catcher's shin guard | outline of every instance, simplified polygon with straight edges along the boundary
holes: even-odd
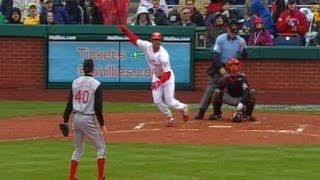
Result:
[[[245,115],[247,116],[251,116],[256,102],[256,93],[254,89],[252,89],[251,91],[250,89],[249,97],[247,101],[246,107],[245,110]]]
[[[221,90],[217,89],[214,91],[213,98],[213,102],[212,100],[213,106],[214,115],[219,116],[221,116],[221,109],[223,97],[223,92]]]

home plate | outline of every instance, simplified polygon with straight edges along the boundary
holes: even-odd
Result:
[[[209,128],[232,128],[232,126],[224,125],[215,125],[213,126],[209,126]]]

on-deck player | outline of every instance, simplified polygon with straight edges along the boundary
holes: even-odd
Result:
[[[103,135],[101,133],[101,129],[106,133],[106,129],[102,112],[102,87],[99,81],[92,77],[92,73],[94,68],[93,60],[89,59],[86,59],[83,64],[84,76],[79,77],[73,81],[68,100],[65,110],[63,115],[64,123],[68,123],[70,114],[73,110],[73,124],[75,145],[75,149],[71,159],[70,171],[69,180],[76,180],[76,172],[79,161],[81,156],[84,152],[85,136],[88,136],[97,149],[98,180],[104,180],[105,178],[104,174],[105,160],[105,143]],[[98,118],[99,126],[94,119],[94,114]]]
[[[166,115],[167,121],[166,126],[171,126],[175,123],[175,119],[172,113],[168,107],[169,106],[181,111],[183,116],[184,121],[187,121],[189,113],[188,110],[188,105],[181,102],[175,99],[174,95],[175,85],[175,79],[174,74],[170,66],[169,54],[163,46],[161,46],[163,38],[159,32],[154,32],[151,36],[151,42],[139,39],[136,35],[125,26],[119,26],[120,30],[129,37],[130,41],[144,52],[149,66],[153,75],[151,88],[154,102],[158,107],[162,113]]]

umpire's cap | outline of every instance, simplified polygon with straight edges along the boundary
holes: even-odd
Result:
[[[83,63],[83,70],[85,73],[89,73],[93,71],[94,65],[94,63],[92,59],[85,59]]]

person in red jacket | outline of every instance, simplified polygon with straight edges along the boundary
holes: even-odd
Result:
[[[278,33],[283,34],[290,34],[294,35],[297,34],[301,36],[304,36],[308,29],[308,25],[309,25],[307,20],[305,14],[304,14],[296,8],[297,3],[296,0],[288,0],[288,4],[287,5],[288,9],[281,14],[279,18],[277,23],[277,27]]]

